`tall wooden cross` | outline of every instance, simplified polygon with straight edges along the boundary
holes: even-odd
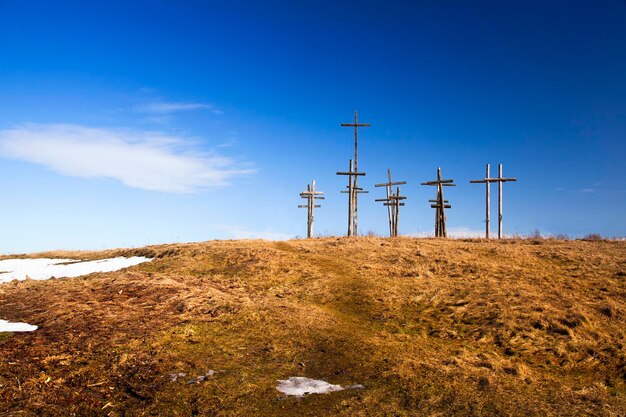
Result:
[[[431,204],[431,208],[436,208],[435,225],[435,237],[447,237],[446,223],[445,208],[453,208],[444,198],[443,187],[448,186],[457,186],[453,183],[454,179],[442,179],[441,174],[441,169],[437,168],[437,180],[425,182],[422,182],[421,185],[437,186],[437,193],[436,200],[429,200],[429,202],[433,202],[436,204]]]
[[[480,180],[470,180],[470,183],[484,183],[486,186],[486,204],[485,221],[486,225],[485,234],[486,239],[490,239],[490,185],[491,181],[490,174],[490,164],[486,164],[486,175],[484,179]]]
[[[349,171],[345,172],[337,172],[336,175],[344,175],[348,176],[349,182],[348,181],[347,191],[340,191],[348,193],[348,225],[347,236],[357,236],[356,208],[356,196],[360,193],[368,193],[362,189],[356,186],[356,176],[366,176],[365,172],[357,172],[354,168],[353,161],[350,159],[349,166]]]
[[[314,179],[311,185],[307,185],[307,191],[300,192],[300,197],[307,199],[307,204],[297,206],[300,208],[308,208],[307,223],[307,238],[312,238],[313,234],[314,212],[315,207],[320,209],[321,205],[315,205],[315,200],[324,199],[324,197],[320,195],[325,193],[315,190],[315,185],[316,183]]]
[[[353,168],[354,172],[358,172],[358,127],[369,127],[372,125],[368,123],[358,123],[358,113],[356,110],[354,113],[354,123],[342,123],[341,126],[344,127],[354,127],[354,166]],[[358,235],[357,224],[357,204],[358,184],[357,175],[349,177],[353,183],[352,188],[354,192],[349,194],[353,197],[349,200],[352,202],[352,224],[353,230],[351,235]]]
[[[486,183],[486,237],[489,238],[490,197],[489,184],[493,182],[498,182],[498,239],[502,239],[503,235],[503,229],[502,225],[503,219],[503,206],[502,202],[503,186],[503,182],[513,182],[517,181],[517,178],[504,178],[502,175],[502,164],[498,164],[498,177],[494,178],[489,178],[489,164],[487,164],[486,173],[486,177],[482,180],[471,180],[470,183]]]
[[[395,238],[398,234],[399,207],[406,205],[400,201],[406,199],[406,197],[400,195],[400,189],[398,186],[395,195],[393,192],[393,186],[404,185],[407,181],[392,182],[390,171],[388,168],[388,183],[376,184],[375,187],[386,187],[386,199],[376,199],[375,202],[384,202],[384,205],[387,206],[389,225],[390,236]]]

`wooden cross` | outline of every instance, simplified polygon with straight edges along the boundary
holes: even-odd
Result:
[[[490,196],[489,184],[493,182],[498,182],[498,239],[502,239],[503,235],[503,229],[502,225],[503,215],[503,207],[502,203],[503,185],[504,182],[513,182],[518,180],[515,178],[504,178],[502,175],[502,164],[498,164],[498,178],[489,178],[489,164],[486,165],[486,177],[482,180],[471,180],[470,183],[486,183],[486,237],[489,238]]]
[[[443,187],[448,186],[457,186],[453,183],[454,179],[442,179],[441,174],[441,169],[437,168],[437,180],[433,181],[423,182],[420,185],[437,186],[437,195],[436,200],[429,200],[429,202],[433,202],[436,204],[431,204],[431,208],[436,208],[435,231],[435,237],[447,237],[445,209],[453,207],[444,199]]]
[[[314,210],[315,208],[319,208],[322,206],[314,204],[316,200],[325,198],[320,195],[324,192],[316,191],[315,188],[315,180],[313,180],[311,185],[307,185],[307,191],[300,192],[300,197],[307,199],[307,205],[299,205],[298,208],[308,208],[307,225],[307,238],[312,238],[313,234]]]
[[[368,193],[362,189],[356,186],[356,177],[367,175],[363,172],[355,172],[353,162],[351,159],[349,165],[349,172],[337,172],[336,175],[347,175],[349,180],[347,188],[348,198],[348,227],[347,236],[357,236],[356,208],[356,196],[360,193]]]
[[[406,199],[406,197],[400,195],[400,189],[398,186],[395,195],[393,192],[393,186],[402,185],[406,184],[406,181],[392,182],[390,171],[388,168],[388,183],[376,184],[375,187],[386,187],[386,199],[376,199],[375,202],[384,202],[384,205],[387,206],[390,236],[395,238],[398,234],[399,207],[406,205],[400,201]]]
[[[486,164],[486,175],[484,179],[480,180],[470,180],[470,183],[486,183],[486,218],[485,216],[486,229],[485,233],[486,239],[490,239],[490,182],[491,184],[490,177],[490,164]]]
[[[352,188],[354,192],[349,194],[352,196],[350,199],[352,205],[351,214],[352,234],[349,231],[349,236],[352,235],[358,235],[357,224],[357,194],[359,193],[357,181],[358,176],[357,175],[349,177],[353,183]],[[354,111],[354,123],[342,123],[341,127],[354,127],[354,166],[353,168],[354,172],[358,172],[358,127],[369,127],[372,125],[368,123],[358,123],[358,112]]]

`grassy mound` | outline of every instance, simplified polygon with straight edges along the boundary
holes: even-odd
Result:
[[[0,415],[356,415],[626,415],[626,242],[599,241],[513,240],[509,241],[357,238],[331,238],[283,242],[223,241],[93,253],[49,253],[45,255],[89,259],[121,255],[155,256],[152,262],[113,273],[98,273],[80,278],[14,282],[0,285],[0,318],[41,326],[31,334],[0,334]],[[277,379],[304,376],[346,386],[361,384],[366,388],[342,391],[287,399],[276,390]]]

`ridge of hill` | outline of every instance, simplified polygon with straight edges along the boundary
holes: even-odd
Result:
[[[153,261],[120,271],[46,281],[16,281],[0,285],[0,318],[39,325],[39,330],[25,334],[0,333],[0,415],[344,415],[349,416],[382,415],[626,415],[626,241],[504,240],[500,241],[393,238],[326,238],[280,242],[256,241],[216,241],[97,252],[53,252],[44,256],[85,259],[137,255],[154,257]],[[300,375],[346,386],[361,384],[366,388],[286,399],[276,390],[277,380]]]

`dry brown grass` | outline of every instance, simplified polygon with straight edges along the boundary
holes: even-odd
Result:
[[[329,238],[283,242],[247,241],[219,241],[196,244],[155,246],[143,249],[94,253],[50,253],[46,255],[90,258],[138,254],[158,257],[155,261],[122,271],[71,279],[16,282],[0,285],[0,317],[39,325],[37,332],[0,336],[0,415],[369,415],[407,416],[412,415],[626,415],[626,242],[598,241],[518,240],[503,241],[384,238]],[[275,390],[276,380],[291,376],[306,376],[344,385],[363,384],[367,389],[285,399]],[[204,383],[188,385],[186,381],[211,369],[219,371]],[[168,373],[185,372],[187,377],[171,382]]]

